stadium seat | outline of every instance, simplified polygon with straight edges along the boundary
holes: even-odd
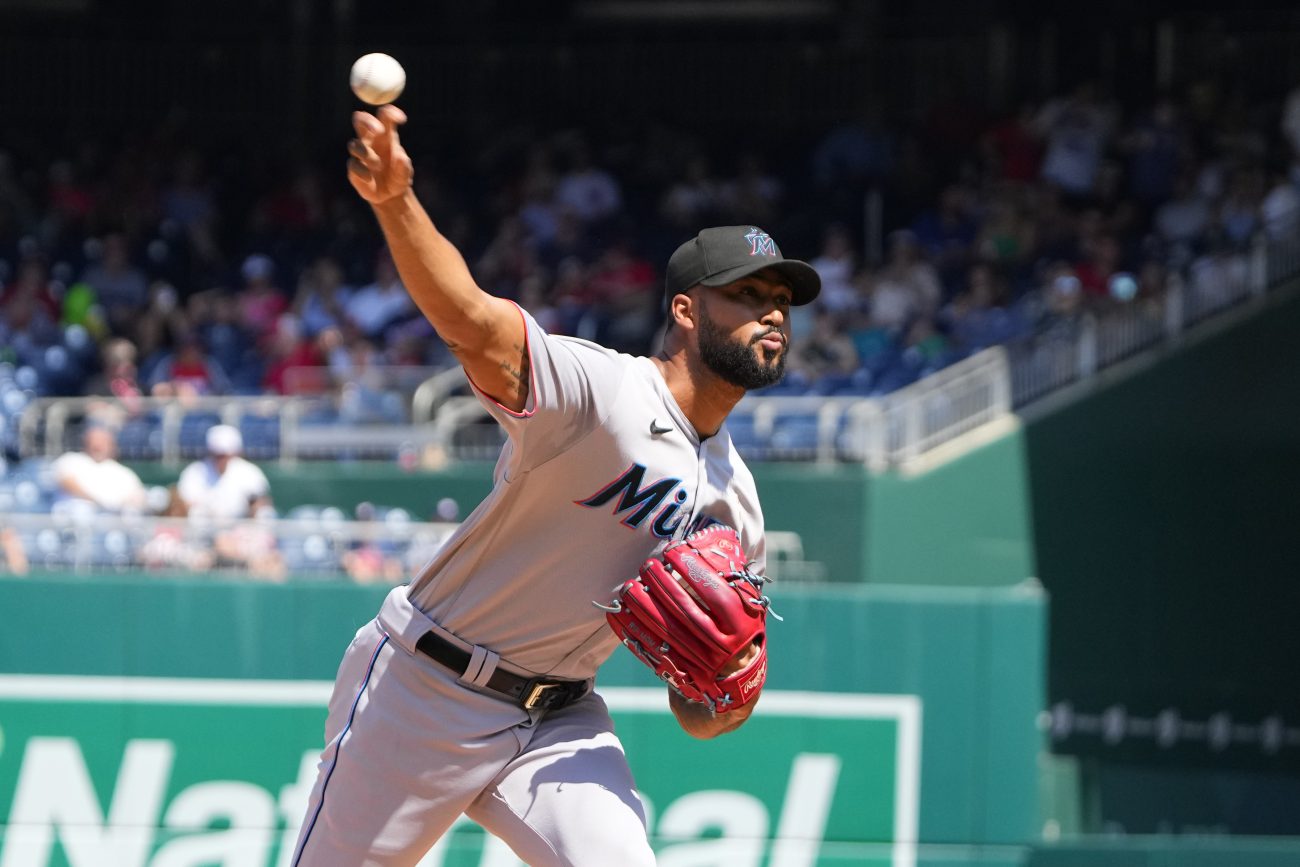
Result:
[[[35,566],[54,569],[67,569],[75,565],[75,537],[72,530],[61,530],[48,527],[38,530],[23,530],[19,534],[24,550],[30,563]]]
[[[209,428],[222,423],[220,415],[214,412],[206,411],[193,411],[182,416],[178,438],[180,454],[185,458],[195,459],[206,455],[206,435]]]
[[[163,449],[162,423],[159,413],[149,412],[126,419],[117,433],[117,440],[119,456],[128,460],[156,460],[161,457]]]
[[[848,377],[847,381],[830,394],[837,396],[869,396],[875,382],[875,376],[871,371],[864,368],[860,368]]]
[[[851,385],[853,381],[853,373],[832,372],[825,374],[817,379],[808,390],[808,394],[823,396],[832,395]]]
[[[893,364],[881,371],[876,378],[869,394],[876,396],[884,395],[911,384],[921,376],[923,368],[923,362],[919,357],[903,354],[898,357]]]
[[[802,413],[778,416],[774,424],[770,442],[771,456],[780,459],[807,458],[816,454],[819,438],[819,423],[816,415]]]
[[[129,534],[122,530],[115,529],[104,532],[97,532],[82,536],[77,548],[76,564],[80,567],[85,566],[94,571],[106,571],[125,572],[131,570],[136,563],[137,547]]]
[[[326,506],[310,504],[302,504],[291,508],[285,513],[284,519],[302,522],[319,523],[322,511]]]
[[[285,562],[286,567],[296,580],[300,578],[323,578],[335,577],[341,574],[342,569],[336,544],[326,532],[305,534],[280,539],[280,550]]]
[[[84,370],[89,370],[95,365],[97,360],[98,346],[86,328],[79,324],[72,324],[65,327],[63,334],[63,344],[74,361]]]
[[[81,383],[84,379],[84,374],[79,363],[64,346],[56,344],[45,348],[34,366],[41,381],[39,391],[44,394],[72,394],[80,390]]]
[[[18,389],[25,391],[30,391],[40,394],[39,390],[40,382],[39,374],[32,366],[25,364],[16,369],[14,373],[13,382]]]
[[[753,415],[748,413],[734,413],[726,420],[726,426],[734,445],[741,455],[747,459],[754,458],[760,458],[764,445],[757,433]]]
[[[280,416],[276,414],[267,416],[253,415],[245,415],[240,419],[239,428],[243,437],[245,457],[255,460],[269,460],[278,458],[280,454]]]

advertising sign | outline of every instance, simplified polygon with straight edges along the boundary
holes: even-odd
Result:
[[[287,867],[315,773],[330,687],[328,682],[0,675],[0,867]],[[782,691],[765,692],[755,716],[737,733],[704,743],[678,729],[662,688],[602,688],[640,786],[660,867],[810,867],[830,863],[828,852],[853,848],[855,863],[894,867],[915,867],[919,802],[921,707],[918,697]],[[521,863],[506,847],[467,822],[457,825],[421,863],[421,867],[517,867]]]

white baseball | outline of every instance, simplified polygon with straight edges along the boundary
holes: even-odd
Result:
[[[376,106],[390,103],[400,95],[406,83],[406,75],[400,64],[390,55],[382,53],[370,53],[359,58],[352,66],[350,77],[350,86],[356,96],[364,102]]]

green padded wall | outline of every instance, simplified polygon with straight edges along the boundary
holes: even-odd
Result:
[[[1023,865],[1038,830],[1036,757],[1042,745],[1034,720],[1042,703],[1045,597],[1033,587],[993,589],[858,586],[777,590],[775,608],[785,618],[770,629],[771,671],[763,703],[742,734],[714,742],[692,743],[667,716],[663,688],[627,653],[616,654],[600,675],[641,784],[661,813],[716,809],[709,790],[731,790],[777,827],[780,816],[822,835],[812,851],[790,845],[774,865]],[[201,579],[56,577],[0,580],[0,611],[21,612],[0,635],[0,817],[78,815],[91,844],[114,828],[111,806],[128,761],[136,772],[130,785],[162,799],[144,848],[169,865],[211,863],[179,859],[185,831],[167,823],[171,803],[239,803],[255,845],[273,851],[284,825],[262,809],[301,776],[319,742],[324,708],[307,700],[274,705],[304,680],[321,702],[350,635],[376,611],[386,588],[238,583]],[[147,701],[95,699],[108,677],[156,691]],[[625,695],[649,691],[661,712],[648,715],[618,704]],[[795,796],[826,800],[826,815],[818,822],[790,804]],[[27,851],[24,867],[76,867],[82,863]],[[45,826],[28,819],[24,845],[9,831],[0,846],[38,845]],[[480,844],[470,833],[450,863],[477,864]],[[684,756],[681,769],[662,760],[667,754]],[[728,858],[693,863],[751,863]],[[898,837],[910,813],[913,831]]]
[[[1130,833],[1201,833],[1300,834],[1300,691],[1296,691],[1296,660],[1300,658],[1300,547],[1295,543],[1300,504],[1300,401],[1296,401],[1300,355],[1300,299],[1293,293],[1273,300],[1235,326],[1168,352],[1158,362],[1101,386],[1084,398],[1026,423],[1025,441],[1039,577],[1052,597],[1049,700],[1059,708],[1057,748],[1086,757],[1082,776],[1097,802],[1092,830],[1121,829]],[[1160,739],[1162,713],[1179,739]],[[1154,855],[1133,855],[1139,865],[1170,863]],[[1109,711],[1114,727],[1099,726]]]
[[[866,578],[873,582],[995,586],[1014,585],[1036,575],[1023,436],[1016,431],[919,474],[881,473],[870,480],[866,521],[868,538]]]

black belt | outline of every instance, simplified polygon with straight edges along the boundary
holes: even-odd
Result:
[[[506,671],[499,667],[494,670],[485,687],[501,694],[525,709],[554,710],[565,706],[587,694],[588,681],[560,680],[539,677],[529,678]],[[462,677],[471,662],[471,653],[451,643],[430,630],[418,639],[416,646],[418,650]]]

